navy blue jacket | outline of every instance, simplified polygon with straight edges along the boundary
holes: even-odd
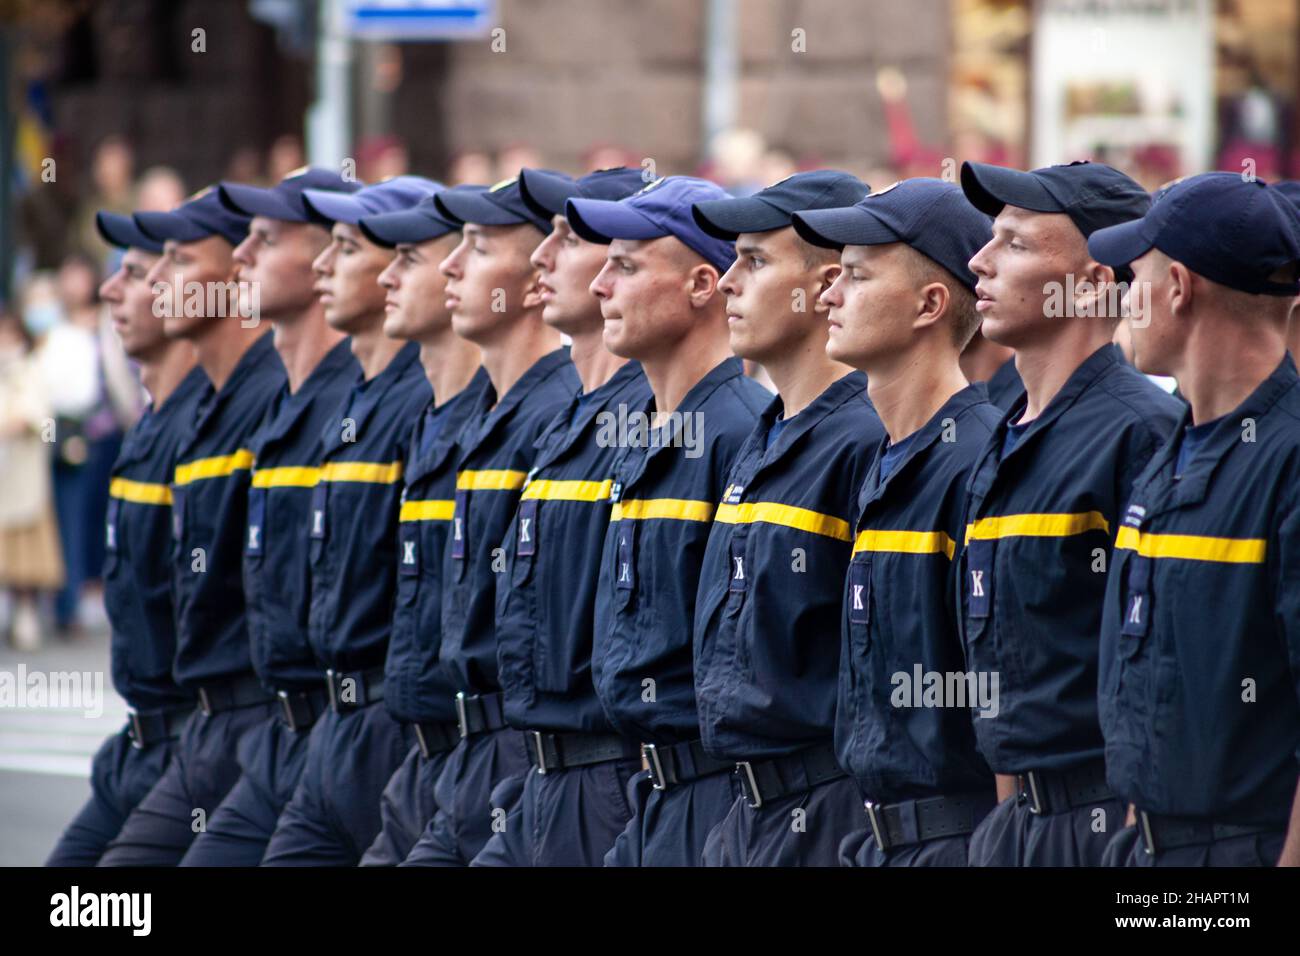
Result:
[[[639,363],[627,362],[602,386],[569,402],[537,441],[537,455],[504,542],[509,562],[508,586],[498,588],[496,621],[499,673],[508,721],[521,728],[609,733],[610,729],[592,684],[590,669],[595,596],[605,533],[611,510],[612,469],[619,449],[600,428],[616,419],[619,407],[641,409],[652,395]]]
[[[248,527],[244,545],[244,583],[253,666],[267,688],[292,690],[319,687],[320,671],[308,639],[308,613],[311,589],[307,535],[312,492],[319,478],[322,431],[333,419],[341,402],[362,375],[346,339],[336,344],[292,395],[285,386],[250,444],[255,457],[248,507]]]
[[[173,481],[173,575],[178,644],[174,675],[179,684],[191,688],[251,672],[252,668],[243,589],[242,554],[246,535],[248,494],[253,456],[250,441],[266,411],[287,380],[269,332],[248,348],[219,392],[209,382],[201,398],[190,435],[178,451]]]
[[[357,671],[384,664],[396,587],[397,533],[404,462],[412,426],[433,394],[418,359],[419,345],[408,342],[378,375],[355,385],[321,433],[322,457],[319,480],[312,490],[310,521],[304,532],[309,540],[311,588],[308,634],[319,665],[339,671]]]
[[[1220,419],[1177,479],[1173,474],[1183,433],[1181,427],[1137,480],[1118,539],[1108,585],[1101,637],[1100,705],[1109,783],[1120,797],[1149,812],[1235,824],[1286,826],[1300,775],[1300,379],[1290,356],[1233,412]]]
[[[965,702],[950,698],[928,702],[921,696],[930,674],[950,675],[966,671],[957,622],[954,555],[963,536],[966,482],[1002,413],[987,400],[984,384],[970,386],[952,396],[911,440],[882,483],[878,458],[861,493],[852,564],[843,585],[842,639],[835,735],[838,760],[855,777],[867,798],[885,803],[930,796],[994,789],[992,773],[976,749],[971,710],[979,696],[971,697],[969,683],[961,685]]]
[[[741,359],[729,358],[713,369],[686,394],[669,427],[637,436],[630,433],[614,467],[614,506],[604,543],[596,605],[592,668],[596,688],[608,718],[619,732],[644,742],[672,743],[700,738],[693,674],[693,622],[700,575],[712,521],[735,459],[772,394],[744,374]],[[650,417],[654,401],[643,410]]]
[[[114,686],[131,707],[143,711],[174,707],[193,701],[193,695],[178,687],[172,675],[177,643],[173,607],[171,567],[159,557],[168,554],[171,542],[172,479],[178,450],[192,428],[199,399],[209,382],[201,368],[193,368],[161,406],[148,408],[126,434],[111,473],[105,532],[104,601],[111,632],[111,669]]]
[[[472,695],[499,691],[494,611],[497,579],[506,569],[503,542],[537,451],[535,444],[543,429],[582,387],[565,347],[547,354],[534,363],[498,402],[494,389],[485,390],[462,435],[457,471],[453,528],[444,555],[441,658],[461,691]]]
[[[767,434],[784,409],[780,396],[771,401],[743,445],[732,468],[708,538],[701,569],[694,623],[694,674],[702,743],[715,757],[742,759],[776,756],[830,740],[834,724],[842,579],[851,555],[853,504],[885,431],[866,395],[866,376],[856,371],[836,381],[786,423],[769,447]]]
[[[998,717],[974,719],[980,750],[996,773],[1013,774],[1034,770],[1063,770],[1103,756],[1096,701],[1098,640],[1106,578],[1115,534],[1134,480],[1171,433],[1183,406],[1126,363],[1116,345],[1105,345],[1079,366],[1006,457],[1000,458],[1006,426],[1025,410],[1023,395],[1004,417],[983,451],[969,483],[967,540],[961,570],[962,625],[969,669],[999,673],[1000,705]]]
[[[425,449],[425,414],[418,419],[410,439],[399,519],[398,584],[386,663],[385,704],[396,719],[409,722],[450,722],[456,718],[453,697],[458,688],[440,660],[443,557],[452,523],[460,432],[480,407],[491,387],[487,372],[480,368],[465,388],[439,408],[437,430]]]

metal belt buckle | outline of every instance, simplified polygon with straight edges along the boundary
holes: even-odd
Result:
[[[338,676],[337,672],[332,669],[327,669],[325,673],[328,694],[330,699],[330,707],[335,713],[339,713],[339,705],[338,696],[339,688],[336,680]]]
[[[467,697],[464,692],[457,692],[455,700],[460,737],[463,739],[467,738],[469,734],[466,703]]]
[[[864,805],[878,850],[883,851],[889,849],[890,845],[885,825],[879,814],[880,805],[871,801],[865,801]]]
[[[1022,791],[1027,788],[1029,796],[1029,811],[1036,815],[1041,815],[1044,809],[1041,800],[1036,772],[1031,771],[1021,775],[1022,785]]]
[[[542,731],[526,731],[525,734],[531,737],[537,761],[538,769],[539,774],[547,774],[547,764]]]
[[[735,772],[741,779],[742,789],[748,788],[748,806],[755,809],[763,806],[763,801],[751,763],[747,761],[736,762]]]
[[[297,732],[297,727],[289,692],[281,689],[276,692],[279,699],[286,724],[291,732]]]
[[[143,726],[138,712],[134,710],[128,711],[129,729],[129,735],[131,738],[131,746],[137,749],[144,749],[143,736]]]
[[[653,789],[662,791],[666,789],[666,782],[660,757],[656,745],[652,743],[642,743],[641,748],[642,758],[647,762],[651,777]]]
[[[198,699],[200,711],[206,716],[212,716],[213,712],[211,700],[209,696],[207,687],[198,687]]]
[[[1144,845],[1144,851],[1149,856],[1154,856],[1156,853],[1156,847],[1153,832],[1150,821],[1149,815],[1144,811],[1137,811],[1138,824]]]

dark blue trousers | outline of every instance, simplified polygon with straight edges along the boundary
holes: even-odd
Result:
[[[632,778],[627,789],[632,817],[605,858],[605,866],[630,866],[681,867],[701,865],[708,835],[726,816],[740,795],[740,788],[733,773],[721,772],[659,791],[653,789],[649,772],[641,771]]]
[[[1128,826],[1115,833],[1103,855],[1102,864],[1107,866],[1126,867],[1273,867],[1280,857],[1285,839],[1285,831],[1247,835],[1202,844],[1159,851],[1153,856],[1147,854],[1136,827]]]
[[[417,746],[411,749],[406,758],[389,780],[383,792],[380,805],[381,825],[380,831],[360,861],[360,866],[397,866],[403,862],[433,817],[436,809],[434,786],[446,763],[450,751],[432,755],[425,760]]]
[[[407,728],[393,719],[385,706],[372,704],[363,707],[322,714],[310,732],[304,769],[294,794],[282,813],[262,859],[262,866],[356,866],[380,830],[380,802],[383,789],[410,749]]]
[[[276,704],[266,703],[207,716],[198,712],[188,721],[173,750],[173,757],[153,788],[134,809],[101,858],[99,866],[177,866],[198,834],[206,828],[212,815],[238,779],[240,771],[237,755],[239,742],[245,734],[267,721],[277,710]]]
[[[174,741],[162,741],[143,749],[134,748],[125,728],[120,732],[106,739],[93,760],[91,776],[91,796],[61,836],[44,865],[53,867],[96,866],[111,840],[117,836],[128,816],[159,780],[171,758]]]
[[[504,828],[510,811],[521,794],[526,776],[531,770],[523,734],[517,729],[504,728],[463,739],[451,753],[435,786],[436,812],[404,862],[407,866],[466,866],[481,851],[491,836]]]
[[[971,835],[969,861],[970,866],[1099,866],[1108,842],[1114,833],[1124,825],[1125,809],[1118,800],[1110,800],[1057,813],[1032,814],[1027,803],[1013,796],[998,804]]]
[[[839,852],[839,861],[842,866],[857,867],[923,867],[927,866],[968,867],[970,836],[954,836],[894,847],[882,852],[878,848],[870,828],[852,833],[842,842]]]
[[[863,822],[864,812],[859,790],[852,778],[844,777],[825,782],[803,791],[765,802],[758,808],[751,807],[743,795],[734,802],[725,816],[708,837],[701,861],[706,866],[837,866],[839,847],[844,838]]]
[[[251,730],[241,739],[238,754],[241,776],[209,820],[207,830],[198,836],[181,861],[182,866],[257,866],[261,861],[281,813],[293,795],[306,762],[308,730],[290,731],[277,714]]]
[[[526,775],[518,802],[506,817],[504,828],[493,834],[481,852],[470,863],[475,866],[599,866],[632,816],[626,793],[630,779],[642,769],[640,759],[618,760],[542,774],[533,769]]]

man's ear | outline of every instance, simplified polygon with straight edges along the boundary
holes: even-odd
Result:
[[[1170,260],[1169,265],[1170,287],[1169,296],[1170,312],[1174,317],[1183,316],[1190,312],[1194,299],[1192,274],[1186,266],[1174,260]]]
[[[822,302],[821,297],[830,287],[841,272],[841,266],[837,263],[827,263],[817,268],[815,272],[815,279],[817,283],[813,296],[814,304],[814,313],[829,313],[829,306]]]
[[[713,265],[702,262],[692,267],[687,277],[687,289],[689,299],[693,308],[704,308],[711,300],[717,291],[720,280],[720,274]]]
[[[918,313],[913,323],[913,329],[917,331],[932,326],[941,321],[948,309],[951,298],[951,292],[943,282],[930,282],[920,290]]]
[[[540,288],[540,270],[530,269],[526,281],[522,302],[523,310],[529,310],[540,308],[543,304]]]
[[[1110,311],[1118,311],[1108,309],[1108,303],[1112,301],[1118,303],[1118,297],[1114,293],[1114,284],[1116,280],[1114,269],[1090,259],[1075,279],[1075,315],[1117,319],[1119,314],[1111,315]]]

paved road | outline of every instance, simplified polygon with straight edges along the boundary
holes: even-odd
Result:
[[[90,761],[103,739],[123,726],[126,705],[113,690],[108,670],[109,646],[107,631],[99,628],[70,643],[51,638],[40,651],[19,653],[0,640],[0,866],[40,865],[62,830],[88,796]],[[41,701],[32,697],[32,690],[39,683],[67,679],[78,673],[84,690],[79,698]],[[77,686],[69,680],[65,687]]]

